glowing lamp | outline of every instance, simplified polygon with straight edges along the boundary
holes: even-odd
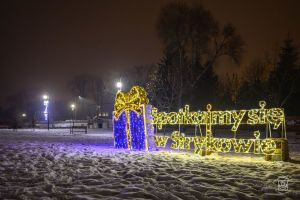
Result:
[[[75,104],[71,104],[70,106],[72,111],[74,111],[76,107]]]
[[[116,86],[120,91],[122,87],[122,82],[120,81],[116,83]]]
[[[47,95],[43,95],[43,99],[46,100],[50,99],[49,98],[49,96]]]

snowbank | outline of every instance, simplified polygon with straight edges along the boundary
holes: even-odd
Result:
[[[259,199],[281,199],[285,198],[300,199],[300,155],[296,152],[292,153],[293,162],[265,162],[262,157],[233,155],[223,157],[217,155],[206,157],[200,157],[191,153],[159,151],[145,152],[119,150],[113,149],[113,141],[112,132],[108,131],[99,133],[70,135],[61,133],[43,134],[38,134],[31,131],[20,131],[16,133],[5,131],[0,131],[0,199],[136,199],[140,198],[147,199]],[[288,192],[277,192],[278,185],[276,180],[281,176],[289,176]]]

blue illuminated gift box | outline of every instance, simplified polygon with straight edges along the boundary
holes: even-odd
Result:
[[[138,86],[134,86],[128,93],[119,91],[117,94],[114,109],[113,123],[114,131],[114,144],[116,148],[132,149],[137,150],[148,150],[149,146],[149,137],[153,137],[153,127],[150,122],[151,120],[151,105],[147,105],[148,101],[147,94],[144,89]]]

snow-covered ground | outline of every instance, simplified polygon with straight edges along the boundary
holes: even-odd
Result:
[[[70,136],[68,130],[45,131],[19,130],[15,132],[3,130],[0,133],[0,199],[140,199],[239,199],[300,199],[300,152],[291,152],[292,162],[265,162],[262,157],[235,155],[201,157],[190,153],[175,151],[152,151],[148,152],[138,151],[117,150],[113,148],[112,131],[91,132],[87,134],[79,133]],[[284,192],[277,191],[278,187],[277,179],[282,176],[288,177],[288,191]]]

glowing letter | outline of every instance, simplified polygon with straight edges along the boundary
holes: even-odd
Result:
[[[234,124],[231,130],[233,131],[237,131],[240,124],[246,112],[246,110],[240,110],[238,114],[236,111],[234,111],[232,112],[232,116],[234,120]]]

